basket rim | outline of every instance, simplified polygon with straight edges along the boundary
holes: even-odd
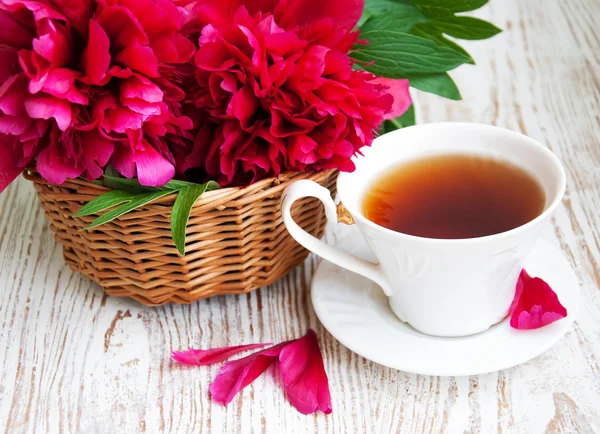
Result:
[[[254,195],[260,192],[268,193],[271,189],[276,188],[283,184],[287,184],[298,179],[304,179],[316,181],[330,176],[339,171],[336,169],[330,169],[326,170],[309,172],[298,172],[286,171],[274,177],[269,177],[249,185],[241,187],[227,187],[215,190],[205,192],[195,203],[193,207],[194,208],[212,203],[216,200],[222,201],[233,200],[249,195]],[[83,201],[85,196],[90,200],[112,190],[107,187],[88,180],[84,178],[68,179],[61,185],[52,184],[44,180],[35,168],[27,167],[23,173],[24,178],[34,183],[58,187],[77,189]],[[152,202],[153,205],[174,205],[177,195],[175,192]]]

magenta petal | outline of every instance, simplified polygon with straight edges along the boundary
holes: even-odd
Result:
[[[110,41],[103,28],[95,20],[91,19],[89,23],[89,38],[88,45],[84,52],[82,61],[84,70],[91,83],[98,84],[105,75],[109,68],[111,59],[109,51],[110,47]]]
[[[255,344],[217,348],[207,350],[195,349],[190,349],[186,351],[172,351],[172,359],[184,365],[199,366],[209,365],[223,361],[233,356],[242,352],[263,347],[271,344],[261,343],[259,344]]]
[[[116,60],[122,63],[133,70],[138,71],[150,77],[155,77],[159,76],[158,71],[158,61],[150,47],[140,45],[136,39],[133,43],[116,56]]]
[[[388,87],[387,93],[391,95],[394,99],[391,111],[385,114],[384,119],[387,120],[395,119],[403,114],[410,108],[412,101],[409,91],[409,80],[403,79],[392,79],[379,77],[372,81]]]
[[[28,98],[25,102],[25,108],[30,117],[37,119],[46,119],[54,118],[56,121],[60,130],[65,131],[70,126],[72,119],[72,114],[71,105],[68,101],[50,96],[36,95]]]
[[[60,185],[70,178],[78,178],[83,172],[85,170],[81,167],[71,167],[65,164],[62,160],[62,149],[58,149],[51,145],[50,147],[43,149],[37,157],[37,169],[44,179],[50,183]]]
[[[151,146],[147,143],[144,150],[136,150],[134,158],[137,169],[137,176],[141,185],[154,187],[163,185],[169,182],[173,177],[175,173],[175,167],[161,155]]]
[[[357,24],[364,10],[364,0],[290,0],[285,8],[284,17],[284,21],[286,25],[293,25],[304,26],[312,24],[323,19],[330,19],[335,23],[335,27],[349,31]]]
[[[18,166],[19,159],[20,159],[16,148],[6,136],[0,136],[0,193],[22,172],[23,168]],[[18,146],[21,146],[20,142]]]
[[[288,399],[297,410],[304,414],[311,414],[318,410],[328,414],[332,412],[331,400],[327,376],[324,365],[316,334],[313,330],[309,329],[304,337],[290,343],[284,347],[279,356],[280,367]]]
[[[104,172],[103,168],[108,162],[114,151],[114,143],[100,134],[96,131],[90,132],[84,133],[83,138],[83,162],[86,172],[86,177],[90,180],[94,180],[100,178]]]
[[[510,324],[513,328],[522,330],[531,329],[537,329],[566,317],[567,315],[567,310],[560,302],[556,294],[546,282],[539,278],[531,278],[524,269],[521,273],[517,286],[515,299],[511,307],[511,317]]]
[[[119,146],[115,149],[111,163],[118,172],[122,175],[127,178],[133,178],[136,174],[134,157],[134,153],[127,147]]]
[[[276,361],[280,353],[287,343],[286,342],[255,353],[243,358],[225,363],[220,369],[217,376],[210,385],[210,393],[215,401],[225,406],[231,402],[235,395],[261,375],[272,363]]]
[[[23,74],[18,74],[8,78],[7,80],[0,85],[0,111],[8,115],[15,116],[20,115],[24,113],[24,106],[23,108],[24,101],[28,93],[27,89],[28,83],[27,77]]]
[[[121,98],[139,98],[147,102],[161,102],[163,99],[163,92],[158,86],[146,78],[135,73],[134,76],[126,80],[122,80],[120,88]]]
[[[33,36],[31,29],[27,29],[24,25],[16,20],[14,16],[0,9],[0,27],[2,30],[0,33],[0,44],[19,49],[25,49],[30,48],[30,46]]]
[[[2,47],[0,45],[0,83],[3,83],[18,70],[18,55],[16,51]]]

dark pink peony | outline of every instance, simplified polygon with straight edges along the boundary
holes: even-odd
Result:
[[[37,156],[37,168],[48,182],[60,184],[69,178],[83,175],[90,179],[98,179],[109,160],[125,177],[137,176],[144,185],[160,185],[172,178],[176,169],[168,143],[182,141],[186,136],[183,131],[192,127],[191,120],[181,115],[181,102],[186,94],[178,85],[180,65],[190,61],[196,46],[179,32],[188,13],[182,8],[176,7],[170,0],[39,0],[0,0],[0,89],[0,172],[0,192],[28,164]]]
[[[388,114],[400,115],[410,104],[407,82],[401,81],[401,92],[394,101],[389,83],[379,82],[372,74],[353,70],[348,53],[357,40],[358,33],[352,31],[363,11],[363,0],[320,0],[205,0],[189,3],[190,19],[186,29],[193,34],[198,34],[200,48],[195,55],[197,90],[194,95],[195,113],[198,129],[193,150],[184,149],[174,152],[180,174],[193,168],[224,185],[243,185],[289,170],[299,171],[337,168],[347,172],[355,169],[351,159],[364,146],[370,145],[377,128]]]

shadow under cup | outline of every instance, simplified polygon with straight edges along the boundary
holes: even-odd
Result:
[[[344,206],[351,214],[379,261],[380,276],[372,273],[368,276],[377,282],[390,298],[390,305],[397,316],[421,332],[437,336],[464,336],[481,332],[504,319],[514,298],[516,283],[524,262],[535,243],[543,226],[551,217],[563,197],[566,183],[564,170],[554,154],[535,140],[511,131],[491,126],[465,123],[441,123],[421,125],[396,131],[377,138],[370,149],[364,149],[364,156],[355,158],[356,172],[340,174],[338,181],[339,196]],[[534,177],[543,189],[546,201],[544,210],[537,218],[519,227],[506,232],[478,238],[460,239],[443,239],[421,238],[389,230],[366,219],[361,210],[367,188],[378,175],[395,166],[426,157],[451,154],[475,155],[507,162],[523,169]]]

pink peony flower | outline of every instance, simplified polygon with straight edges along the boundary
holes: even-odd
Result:
[[[372,143],[374,133],[388,113],[396,115],[410,106],[406,80],[401,82],[401,96],[396,100],[388,93],[398,87],[380,83],[371,74],[353,70],[351,61],[347,54],[357,39],[358,33],[352,31],[363,11],[364,1],[270,0],[205,0],[186,7],[191,11],[187,30],[198,35],[200,47],[195,56],[197,90],[193,96],[198,126],[194,148],[176,151],[177,170],[182,174],[191,169],[199,170],[222,185],[243,185],[289,170],[299,171],[337,168],[347,172],[355,169],[350,157]]]
[[[179,87],[179,65],[190,61],[196,46],[179,32],[188,13],[168,0],[84,0],[76,2],[65,0],[0,0],[0,25],[4,29],[0,38],[0,139],[1,155],[8,157],[0,167],[5,175],[0,181],[0,191],[37,155],[37,169],[48,182],[60,184],[68,178],[84,175],[90,179],[98,179],[109,160],[126,177],[138,176],[142,184],[155,186],[166,183],[175,173],[174,160],[168,145],[169,140],[179,141],[187,135],[182,131],[191,128],[191,120],[181,115],[181,102],[186,94]]]
[[[523,330],[528,329],[537,329],[559,320],[567,316],[567,310],[560,302],[556,294],[546,282],[539,278],[533,278],[523,269],[517,284],[515,299],[510,309],[511,315],[510,325],[514,328]]]

